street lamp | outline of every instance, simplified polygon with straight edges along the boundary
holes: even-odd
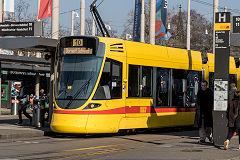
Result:
[[[105,27],[109,30],[111,30],[111,26],[106,24],[105,23]]]
[[[126,40],[128,40],[128,41],[132,39],[132,35],[130,34],[126,34]]]
[[[206,36],[208,34],[208,30],[206,28],[205,32]]]
[[[74,16],[75,14],[77,18],[79,18],[79,14],[77,12],[73,11],[72,12],[72,25],[71,30],[72,28],[71,32],[71,36],[74,36]]]

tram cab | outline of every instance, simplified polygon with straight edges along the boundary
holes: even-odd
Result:
[[[54,111],[51,125],[51,129],[56,132],[65,133],[113,133],[118,131],[118,124],[120,119],[125,116],[125,92],[122,92],[126,77],[122,72],[123,69],[126,69],[124,65],[126,60],[126,56],[125,53],[121,47],[122,43],[110,46],[106,46],[105,43],[100,42],[98,37],[89,37],[66,37],[61,39],[58,48],[55,61],[54,86]],[[107,50],[116,53],[109,56]],[[114,43],[112,39],[108,40]],[[123,83],[122,79],[125,80]]]

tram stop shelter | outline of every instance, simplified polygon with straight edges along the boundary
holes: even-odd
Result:
[[[53,58],[55,53],[57,44],[57,40],[56,39],[52,39],[40,37],[7,37],[5,38],[0,38],[0,49],[10,50],[15,51],[39,52],[42,54],[48,54],[50,58],[50,60],[45,60],[44,58],[40,58],[23,56],[10,55],[0,54],[0,68],[1,72],[3,68],[5,70],[20,71],[29,71],[37,73],[36,75],[36,79],[35,94],[38,95],[39,91],[39,76],[39,72],[50,72],[50,85],[49,89],[50,95],[49,100],[50,98],[49,110],[50,118],[52,113],[53,87],[53,71],[54,67],[53,62],[54,62]],[[1,95],[0,97],[0,115],[1,113]],[[0,86],[0,96],[1,94],[1,84]],[[1,75],[0,78],[0,84],[2,83],[1,80]]]

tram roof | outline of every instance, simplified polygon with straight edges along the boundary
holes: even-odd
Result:
[[[211,53],[207,53],[208,57],[209,72],[214,72],[215,55]],[[229,59],[229,74],[236,74],[236,67],[234,57],[230,56]]]

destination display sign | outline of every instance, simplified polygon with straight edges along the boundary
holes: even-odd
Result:
[[[64,54],[92,54],[93,53],[91,48],[79,47],[67,47],[69,48],[64,48]]]
[[[0,23],[0,36],[41,36],[42,32],[42,23],[38,22],[3,22],[5,23]]]

